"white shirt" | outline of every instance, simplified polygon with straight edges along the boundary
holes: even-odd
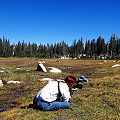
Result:
[[[58,87],[58,82],[57,81],[53,81],[53,82],[48,83],[45,87],[40,90],[36,96],[36,98],[41,99],[39,100],[43,100],[47,102],[51,102],[57,100],[58,96],[59,96]],[[59,83],[60,91],[62,95],[62,101],[64,102],[68,102],[71,98],[69,88],[67,84],[63,81]]]

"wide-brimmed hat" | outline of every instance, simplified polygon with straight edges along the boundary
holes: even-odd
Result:
[[[88,79],[86,77],[82,76],[81,75],[78,79],[78,82],[87,83],[88,83]]]

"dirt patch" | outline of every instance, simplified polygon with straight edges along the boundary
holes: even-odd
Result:
[[[25,91],[26,86],[22,89],[11,91],[14,93],[7,95],[1,95],[0,98],[0,104],[1,108],[0,106],[0,112],[2,112],[8,110],[8,109],[16,107],[20,105],[21,103],[16,101],[16,99],[31,93],[34,89],[26,90]],[[28,85],[27,86],[28,88]]]
[[[84,72],[95,71],[96,68],[94,67],[90,67],[92,68],[76,68],[64,69],[61,71],[66,72],[75,73]]]

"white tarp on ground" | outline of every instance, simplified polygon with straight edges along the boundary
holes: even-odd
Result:
[[[62,71],[54,67],[48,67],[48,68],[52,69],[48,71],[50,72],[59,73],[63,72]]]
[[[118,64],[116,64],[111,67],[119,67],[120,65]]]

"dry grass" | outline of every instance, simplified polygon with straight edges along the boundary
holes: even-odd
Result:
[[[41,119],[50,120],[64,119],[68,120],[80,120],[78,119],[91,120],[119,120],[120,118],[120,67],[112,68],[111,66],[115,64],[120,64],[120,63],[116,63],[112,61],[105,62],[100,60],[69,60],[47,59],[24,58],[23,58],[0,58],[0,71],[4,68],[5,73],[0,73],[0,76],[4,83],[4,86],[0,90],[0,108],[1,112],[0,115],[0,119],[7,120],[31,120],[35,119],[37,120]],[[78,90],[73,93],[72,98],[71,105],[69,109],[60,109],[57,111],[42,111],[30,108],[31,109],[25,108],[27,109],[21,109],[22,106],[26,106],[32,103],[32,101],[37,92],[47,83],[46,81],[42,82],[38,79],[45,77],[49,77],[53,79],[64,79],[68,75],[72,75],[77,78],[82,75],[88,78],[90,84],[83,84],[84,86],[82,90]],[[62,73],[56,74],[47,72],[47,73],[35,71],[40,60],[44,60],[47,71],[49,71],[48,67],[56,67],[62,70]],[[10,80],[17,80],[21,82],[20,84],[6,84]],[[21,69],[15,69],[19,67]]]

